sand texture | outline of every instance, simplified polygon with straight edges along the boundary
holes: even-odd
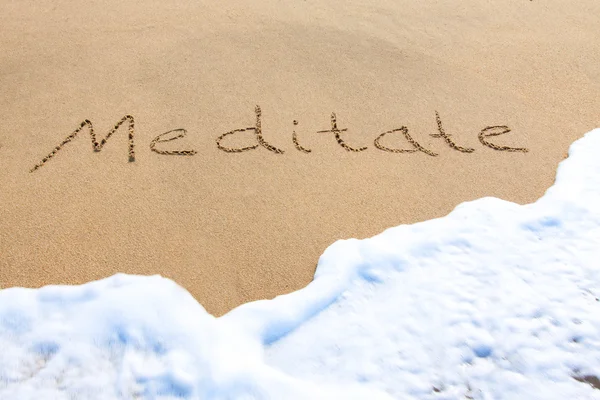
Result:
[[[491,195],[519,203],[535,202],[553,182],[556,168],[573,140],[600,124],[600,3],[596,0],[393,1],[281,0],[211,2],[201,1],[0,1],[0,287],[82,283],[118,273],[159,274],[175,280],[193,294],[209,312],[220,315],[242,303],[297,290],[311,281],[319,255],[336,239],[371,236],[388,227],[443,216],[461,202]],[[106,142],[101,141],[118,122],[122,122]],[[504,151],[502,146],[529,151]]]

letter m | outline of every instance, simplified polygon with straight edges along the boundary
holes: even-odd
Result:
[[[100,142],[97,141],[92,122],[86,119],[79,126],[50,153],[31,169],[30,172],[34,172],[41,167],[53,157],[54,157],[63,146],[74,139],[80,131],[81,132],[86,126],[88,128],[92,142],[93,150],[97,152],[101,151],[104,146],[110,137],[126,122],[128,123],[128,128],[129,132],[128,136],[129,142],[129,161],[131,162],[135,161],[134,142],[133,138],[134,134],[134,118],[130,115],[126,115],[118,122],[115,125]]]

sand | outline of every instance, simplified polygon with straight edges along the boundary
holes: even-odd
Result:
[[[600,123],[600,4],[597,0],[565,1],[384,1],[282,0],[213,2],[195,1],[0,1],[0,287],[77,284],[119,273],[163,275],[181,284],[210,312],[219,316],[244,302],[277,296],[303,287],[311,281],[320,253],[337,239],[370,237],[389,227],[444,216],[461,202],[490,195],[519,203],[534,202],[552,184],[557,164],[565,157],[569,144]],[[261,106],[261,137],[283,155],[262,146],[250,151],[230,154],[217,148],[216,139],[228,131],[256,126],[255,105]],[[87,119],[92,122],[99,142],[124,115],[133,116],[135,162],[129,162],[127,122],[95,153],[86,127],[35,172],[29,171]],[[439,155],[433,157],[423,152],[393,153],[375,148],[374,141],[381,133],[405,127],[419,145]],[[496,145],[527,148],[528,153],[500,151],[484,146],[477,137],[482,128],[507,125],[512,132],[487,139]],[[186,129],[186,137],[155,145],[158,150],[195,150],[195,155],[165,155],[151,151],[150,144],[158,135],[177,128]],[[249,130],[224,137],[221,144],[229,148],[255,146],[255,131]],[[380,143],[389,148],[412,149],[401,130],[386,134]],[[459,147],[475,149],[469,153],[451,148],[437,133],[436,110],[444,130]],[[363,151],[349,151],[339,145],[330,129],[332,111],[342,139],[352,148],[368,147]],[[292,140],[295,130],[298,143],[312,152],[297,151]]]

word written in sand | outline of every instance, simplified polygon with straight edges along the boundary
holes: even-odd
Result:
[[[285,151],[268,143],[263,136],[261,125],[261,108],[257,105],[255,109],[256,121],[255,126],[229,131],[217,137],[216,142],[218,149],[228,153],[239,153],[254,150],[260,147],[277,154],[284,154]],[[113,127],[101,141],[97,140],[92,122],[86,119],[68,136],[45,157],[29,171],[33,172],[44,165],[60,151],[62,147],[74,139],[86,127],[91,137],[93,150],[97,152],[101,151],[107,141],[125,122],[128,128],[129,150],[129,162],[135,161],[134,131],[134,118],[130,115],[126,115]],[[410,135],[407,126],[403,126],[381,133],[374,139],[374,146],[379,150],[394,153],[410,153],[421,152],[430,156],[437,156],[438,154],[422,146]],[[192,156],[198,153],[194,150],[163,150],[156,148],[158,144],[177,140],[186,137],[187,131],[181,128],[168,131],[159,135],[150,142],[150,150],[156,153],[164,155],[171,155]],[[498,151],[515,152],[529,152],[526,148],[502,146],[492,143],[488,138],[503,135],[511,131],[506,125],[488,126],[480,131],[478,138],[482,145]],[[368,146],[353,147],[342,138],[342,133],[347,131],[346,127],[339,129],[336,114],[331,113],[331,129],[319,131],[316,133],[332,133],[340,146],[347,151],[358,153],[367,150]],[[435,111],[438,133],[429,135],[435,138],[441,138],[450,148],[463,153],[473,153],[475,149],[458,145],[444,129],[439,113]],[[234,134],[249,131],[253,132],[256,141],[254,145],[242,147],[229,147],[222,144],[225,138]],[[381,143],[385,136],[394,133],[400,133],[407,141],[409,148],[391,148]],[[295,128],[299,123],[294,119],[293,124],[292,141],[296,149],[303,153],[310,153],[313,151],[301,145]]]

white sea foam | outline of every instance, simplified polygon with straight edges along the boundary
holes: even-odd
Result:
[[[460,205],[445,218],[392,228],[368,240],[341,240],[330,246],[320,258],[314,281],[302,290],[270,300],[245,304],[218,319],[208,314],[185,290],[165,278],[119,275],[77,287],[53,286],[36,290],[13,288],[0,291],[0,399],[20,399],[412,399],[600,399],[600,391],[573,378],[600,375],[600,156],[600,128],[570,146],[569,158],[560,164],[555,185],[536,203],[522,206],[489,197]]]

